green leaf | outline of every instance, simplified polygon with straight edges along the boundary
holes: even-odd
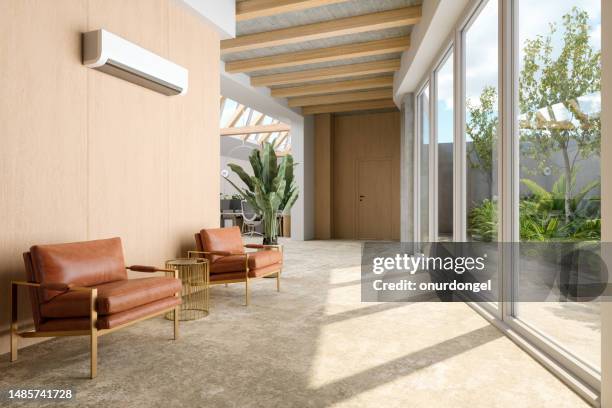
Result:
[[[236,173],[245,184],[250,191],[253,191],[253,184],[251,176],[246,173],[240,165],[230,163],[228,166],[234,173]]]
[[[289,214],[292,207],[295,203],[296,202],[299,195],[297,189],[294,189],[289,197],[286,201],[283,208],[282,209],[284,214]]]
[[[260,152],[258,149],[253,149],[250,155],[249,156],[249,160],[251,164],[253,171],[254,177],[261,179],[262,176],[263,166],[261,159]]]
[[[261,179],[263,183],[264,191],[268,192],[273,191],[273,181],[276,176],[277,170],[277,159],[276,154],[273,147],[271,143],[264,143],[263,150],[263,166],[262,175]]]
[[[551,194],[544,188],[534,181],[529,179],[521,179],[521,181],[537,198],[541,199],[543,198],[548,199],[552,199]]]
[[[573,205],[574,209],[576,208],[589,192],[600,185],[600,184],[599,180],[593,180],[584,187],[583,188],[580,192],[573,197],[573,201],[574,201]]]
[[[274,191],[278,191],[278,187],[281,183],[281,180],[283,183],[283,189],[282,193],[284,194],[284,189],[286,177],[285,178],[286,171],[285,160],[283,157],[283,159],[278,167],[277,175],[274,179],[271,187],[273,192]]]

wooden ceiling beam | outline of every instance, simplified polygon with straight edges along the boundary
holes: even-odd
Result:
[[[393,76],[385,76],[363,79],[316,84],[298,86],[281,88],[273,88],[270,94],[274,97],[289,97],[313,95],[334,93],[350,91],[375,89],[384,88],[393,88]]]
[[[227,127],[229,128],[234,127],[241,117],[246,108],[246,106],[241,104],[238,104],[234,112],[228,123]]]
[[[309,115],[323,113],[333,113],[357,111],[369,110],[373,110],[393,108],[397,109],[397,107],[392,99],[381,99],[383,100],[366,101],[342,103],[338,104],[316,105],[303,108],[302,113],[305,115]]]
[[[221,54],[226,54],[297,43],[365,32],[412,25],[417,24],[421,18],[421,6],[407,7],[362,15],[337,19],[316,23],[245,35],[221,41]]]
[[[286,124],[278,123],[277,124],[250,126],[235,127],[231,128],[224,128],[220,130],[220,135],[223,136],[244,135],[249,134],[268,133],[290,131],[290,126]]]
[[[348,0],[248,0],[236,3],[236,21],[243,21],[256,18],[270,16],[285,13],[299,11],[322,6],[330,5],[347,1]]]
[[[321,80],[364,75],[395,72],[400,68],[400,59],[386,60],[344,65],[324,68],[284,73],[250,77],[251,86],[263,86],[284,85],[302,83]]]
[[[341,103],[373,100],[388,99],[393,98],[393,92],[391,88],[385,89],[351,92],[340,93],[327,95],[304,96],[302,97],[290,98],[288,102],[288,106],[293,107],[300,107],[318,105],[336,104]]]
[[[288,132],[284,132],[280,134],[274,142],[274,148],[278,148],[285,140],[288,137],[289,133]]]
[[[380,55],[406,51],[410,46],[410,36],[399,37],[352,44],[288,53],[256,58],[226,62],[225,67],[226,71],[232,73],[242,72],[245,73],[263,70],[298,66],[302,65],[334,61],[346,59]]]

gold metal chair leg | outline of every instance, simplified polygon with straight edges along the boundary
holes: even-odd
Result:
[[[276,282],[277,292],[280,292],[280,273],[279,271],[276,275]]]
[[[18,298],[17,300],[18,292],[18,286],[14,284],[11,284],[11,314],[10,337],[10,361],[13,362],[17,360],[18,356],[18,339],[19,337],[17,333],[18,329]]]
[[[97,312],[96,308],[97,298],[97,289],[93,289],[91,292],[90,303],[90,345],[91,351],[90,374],[90,378],[92,379],[96,378],[97,374],[97,352],[98,346],[97,323]]]
[[[174,313],[174,340],[178,340],[179,336],[179,318],[180,306],[177,306],[174,310],[173,315]]]
[[[245,281],[245,306],[248,306],[249,304],[249,281],[248,277]]]
[[[92,379],[96,378],[97,374],[97,330],[93,330],[92,333],[90,337],[91,343],[91,359],[90,374],[90,378]]]

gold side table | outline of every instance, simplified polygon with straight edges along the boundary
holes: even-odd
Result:
[[[178,270],[182,285],[181,295],[182,301],[180,309],[179,320],[183,321],[188,320],[196,320],[205,317],[209,314],[209,283],[210,281],[208,260],[203,258],[180,258],[166,261],[166,268]],[[165,315],[166,319],[173,319],[173,312],[170,312]]]

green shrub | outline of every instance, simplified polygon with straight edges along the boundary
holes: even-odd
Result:
[[[566,183],[562,175],[553,186],[552,191],[548,191],[532,180],[524,179],[520,181],[532,192],[530,196],[522,198],[519,203],[519,219],[520,241],[597,241],[601,239],[600,197],[585,198],[587,194],[599,185],[598,181],[591,182],[572,198],[570,204],[571,216],[566,218],[564,200],[564,187]],[[474,240],[489,242],[496,240],[498,227],[497,202],[485,198],[481,203],[472,208],[468,216],[468,230]]]

